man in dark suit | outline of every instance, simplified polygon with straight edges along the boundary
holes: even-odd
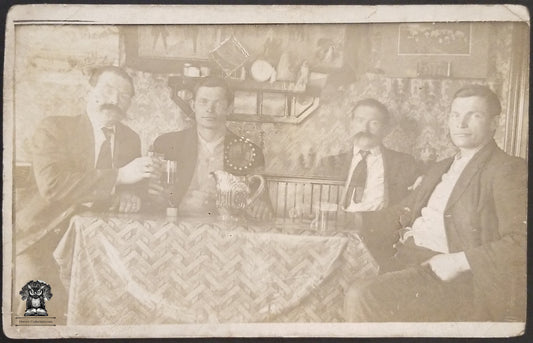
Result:
[[[69,218],[76,212],[89,208],[96,210],[116,210],[122,212],[137,212],[140,207],[140,198],[133,186],[153,173],[150,159],[140,157],[140,139],[136,133],[120,122],[125,116],[134,92],[133,83],[129,75],[118,67],[107,66],[95,70],[89,81],[90,85],[85,114],[74,116],[53,116],[45,118],[36,130],[32,140],[32,158],[33,180],[17,203],[15,224],[16,274],[16,288],[21,289],[27,281],[40,279],[48,282],[54,291],[55,298],[49,305],[51,315],[62,317],[53,307],[66,302],[64,291],[60,291],[58,268],[51,254],[65,231]]]
[[[385,105],[374,99],[370,98],[358,101],[350,113],[350,129],[354,136],[352,148],[347,152],[332,156],[325,157],[320,164],[321,173],[333,177],[345,180],[345,187],[340,199],[344,210],[350,212],[362,212],[378,210],[398,202],[408,194],[409,188],[420,174],[419,166],[411,155],[388,149],[382,143],[389,127],[390,115]]]
[[[388,271],[377,277],[354,284],[347,293],[345,302],[346,320],[354,321],[524,321],[526,298],[526,239],[527,173],[525,161],[508,155],[499,148],[492,138],[497,127],[501,107],[498,98],[487,86],[467,86],[457,92],[452,103],[448,122],[451,139],[459,150],[457,156],[439,162],[429,171],[415,191],[398,206],[362,216],[361,237],[370,249],[388,250],[394,247],[396,252],[393,258],[382,266]]]
[[[157,137],[152,147],[156,153],[163,154],[165,159],[178,161],[177,168],[177,181],[170,191],[169,200],[174,206],[179,206],[180,212],[185,213],[210,215],[216,212],[215,204],[216,190],[215,180],[209,173],[219,170],[224,170],[235,175],[246,175],[260,173],[264,166],[264,157],[260,148],[246,138],[240,137],[229,130],[226,126],[226,118],[232,111],[233,95],[224,80],[213,77],[209,77],[200,81],[196,86],[194,92],[195,96],[191,106],[194,112],[195,124],[191,128],[181,131],[167,133]],[[267,219],[273,215],[267,190],[262,197],[252,204],[249,210],[249,214],[256,218]]]

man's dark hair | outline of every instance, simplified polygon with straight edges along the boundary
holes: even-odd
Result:
[[[104,67],[99,67],[92,70],[89,80],[89,84],[93,87],[97,84],[98,80],[102,74],[109,72],[119,76],[126,80],[130,83],[132,87],[133,95],[135,94],[134,84],[131,76],[123,69],[119,67],[115,66],[102,66]]]
[[[365,99],[359,100],[354,106],[351,111],[350,113],[353,117],[353,112],[359,107],[363,106],[367,106],[375,109],[380,112],[382,117],[382,122],[387,125],[390,121],[390,114],[387,108],[384,104],[377,100],[373,98],[367,98]]]
[[[228,104],[232,104],[234,99],[234,97],[233,93],[224,79],[217,77],[204,77],[206,78],[201,78],[196,84],[194,88],[194,97],[196,98],[197,93],[200,87],[219,87],[224,89],[225,91],[225,95],[228,102]]]
[[[498,97],[489,87],[480,85],[467,85],[458,90],[453,97],[454,101],[457,98],[462,98],[476,96],[484,99],[491,114],[495,116],[499,115],[502,111],[501,104]]]

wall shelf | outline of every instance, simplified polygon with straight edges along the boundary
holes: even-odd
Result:
[[[319,107],[319,97],[313,97],[311,103],[306,107],[297,113],[292,115],[275,116],[267,115],[246,114],[236,113],[229,115],[228,120],[235,121],[259,122],[266,123],[279,123],[298,124],[303,121]]]
[[[295,82],[284,81],[266,82],[259,82],[249,79],[242,80],[238,79],[226,78],[227,85],[234,91],[234,112],[228,116],[228,120],[233,121],[297,124],[301,123],[319,107],[319,89],[298,86]],[[191,116],[193,112],[189,104],[195,84],[200,81],[202,77],[191,77],[179,75],[169,77],[168,83],[172,90],[172,98],[185,113]],[[275,103],[271,106],[280,107],[279,111],[268,107],[264,99],[269,97],[274,99]],[[241,109],[238,104],[244,104],[245,110]],[[188,96],[183,97],[188,92]]]

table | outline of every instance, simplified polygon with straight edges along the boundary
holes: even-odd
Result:
[[[69,292],[67,325],[103,325],[107,324],[130,325],[151,324],[253,322],[343,322],[342,309],[346,287],[357,279],[377,275],[377,265],[355,233],[351,232],[316,232],[297,225],[269,223],[221,222],[214,218],[182,218],[176,220],[138,215],[98,215],[88,213],[74,216],[54,255],[60,267],[62,280]]]

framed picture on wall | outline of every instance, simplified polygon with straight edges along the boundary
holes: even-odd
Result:
[[[328,73],[340,69],[344,64],[346,24],[331,24],[327,25],[313,24],[293,25],[283,24],[274,26],[270,25],[255,25],[251,26],[235,25],[161,25],[127,26],[121,28],[126,64],[132,68],[150,72],[171,73],[180,73],[184,63],[190,63],[197,66],[207,65],[219,67],[213,60],[213,52],[231,37],[249,53],[246,62],[248,66],[258,59],[265,60],[277,69],[283,69],[283,81],[295,81],[302,63],[306,62],[312,71],[324,72]]]
[[[222,32],[213,26],[206,25],[202,26],[202,31],[198,25],[148,25],[144,26],[126,26],[121,28],[121,35],[124,47],[126,65],[134,69],[158,73],[182,73],[185,63],[194,63],[196,67],[213,65],[208,59],[209,53],[221,39]]]
[[[488,69],[488,55],[490,23],[459,23],[417,23],[385,24],[373,25],[370,30],[372,58],[374,62],[373,69],[380,70],[385,74],[394,77],[429,77],[472,78],[483,79],[487,77]]]
[[[472,27],[471,23],[408,23],[408,24],[398,24],[398,55],[458,55],[469,56],[471,53],[471,39]]]

